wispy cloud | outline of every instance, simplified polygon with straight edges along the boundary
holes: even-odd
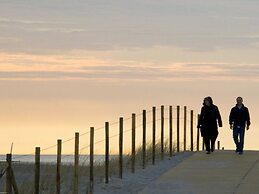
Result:
[[[259,64],[242,64],[220,63],[177,63],[162,65],[152,63],[148,63],[136,61],[120,61],[102,60],[94,58],[78,57],[51,55],[46,56],[36,55],[19,55],[1,54],[0,69],[0,80],[43,80],[47,81],[52,80],[65,80],[69,79],[73,80],[120,81],[146,81],[150,82],[155,81],[184,81],[207,80],[235,80],[244,81],[248,80],[253,81],[259,81]]]
[[[36,29],[31,29],[31,31],[40,32],[53,32],[68,33],[76,33],[81,32],[79,33],[85,32],[89,32],[90,30],[79,28],[34,28]]]
[[[256,1],[249,1],[249,3],[238,0],[234,2],[230,1],[214,1],[198,0],[194,2],[188,1],[188,3],[179,0],[171,1],[165,0],[161,1],[147,0],[117,1],[109,0],[87,1],[72,1],[64,0],[60,5],[60,1],[52,0],[47,0],[43,2],[30,2],[14,0],[3,3],[0,8],[0,36],[3,37],[7,36],[24,40],[15,44],[0,46],[0,50],[7,52],[14,51],[31,53],[34,51],[44,52],[47,50],[64,51],[76,49],[91,50],[111,50],[114,48],[148,48],[158,46],[169,46],[187,49],[194,51],[214,51],[219,49],[240,48],[238,49],[255,47],[257,39],[257,35],[254,36],[253,32],[258,32],[259,28],[259,16],[258,11],[259,3]]]
[[[0,23],[7,24],[30,24],[28,25],[37,24],[73,24],[71,23],[59,21],[58,22],[56,21],[40,20],[34,20],[18,19],[13,19],[2,17],[0,19]]]

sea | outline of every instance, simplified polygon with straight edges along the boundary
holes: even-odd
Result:
[[[12,161],[16,163],[16,162],[27,163],[34,163],[35,161],[35,155],[13,155],[12,157]],[[53,164],[57,162],[57,155],[41,155],[40,159],[41,163],[46,163],[50,164],[53,163]],[[62,154],[61,159],[62,164],[66,164],[69,165],[74,163],[74,155],[63,155]],[[90,156],[88,155],[80,155],[79,158],[79,164],[82,165],[88,165],[90,161]],[[94,163],[98,163],[101,164],[105,162],[105,155],[94,155]],[[6,162],[6,155],[0,155],[0,162]],[[109,158],[110,160],[115,159],[119,156],[117,155],[110,155]]]

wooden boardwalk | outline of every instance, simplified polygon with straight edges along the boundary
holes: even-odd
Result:
[[[216,151],[210,155],[205,154],[205,152],[198,152],[174,168],[164,174],[145,188],[140,194],[158,194],[156,193],[171,194],[259,194],[259,151],[245,151],[243,155],[239,155],[232,151]]]

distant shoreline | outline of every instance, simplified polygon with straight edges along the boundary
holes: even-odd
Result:
[[[35,161],[35,156],[33,155],[23,156],[25,155],[13,155],[13,162],[24,163],[33,164]],[[57,155],[52,154],[50,154],[45,155],[41,155],[41,163],[50,164],[55,164],[57,160]],[[65,154],[61,156],[61,158],[62,164],[66,165],[70,165],[74,163],[74,155],[65,155]],[[90,155],[80,155],[79,158],[80,164],[83,165],[88,165],[90,157]],[[97,163],[104,163],[105,159],[105,155],[94,155],[94,162]],[[4,155],[0,155],[0,163],[2,163],[6,162],[6,156]],[[119,156],[117,155],[110,155],[110,159],[114,159]],[[126,157],[127,157],[127,155],[123,155]]]

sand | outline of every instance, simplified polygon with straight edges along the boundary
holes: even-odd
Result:
[[[170,169],[174,168],[175,167],[187,158],[191,156],[194,153],[190,152],[183,152],[185,153],[181,153],[177,154],[171,158],[169,157],[165,157],[163,161],[160,161],[155,165],[154,166],[151,164],[146,167],[146,169],[137,169],[135,174],[134,174],[130,172],[125,172],[123,175],[123,179],[121,179],[114,177],[111,178],[109,184],[101,183],[95,184],[94,193],[97,194],[132,194],[140,192],[142,190],[153,181],[158,178]]]

